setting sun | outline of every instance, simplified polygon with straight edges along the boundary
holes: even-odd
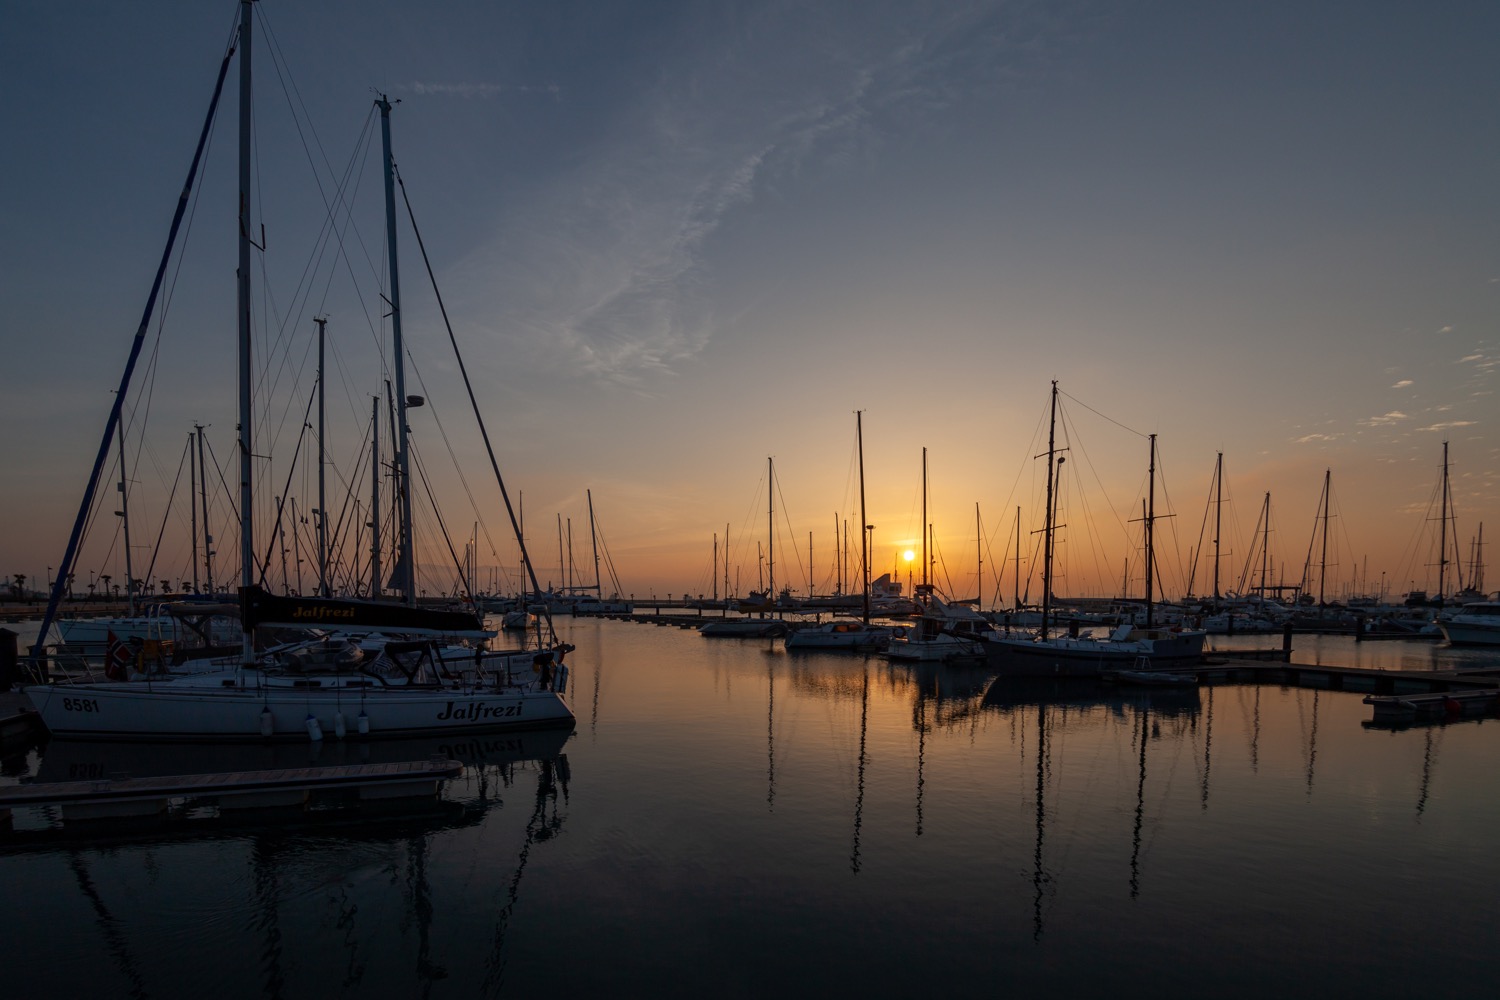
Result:
[[[916,557],[914,551],[910,549],[908,549],[903,552],[903,559],[908,562],[914,561]]]

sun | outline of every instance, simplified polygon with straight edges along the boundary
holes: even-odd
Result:
[[[914,550],[908,549],[903,552],[903,559],[908,562],[912,562],[916,558]]]

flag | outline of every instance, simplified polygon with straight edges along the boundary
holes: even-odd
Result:
[[[127,644],[110,629],[107,638],[107,646],[104,671],[106,678],[116,681],[123,681],[128,679],[127,670],[133,659],[133,655]]]

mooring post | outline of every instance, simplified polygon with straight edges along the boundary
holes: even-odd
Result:
[[[1288,622],[1283,625],[1283,636],[1282,651],[1284,662],[1290,662],[1292,650],[1292,624]]]

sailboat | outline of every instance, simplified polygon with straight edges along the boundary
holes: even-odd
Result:
[[[730,638],[786,636],[791,630],[790,624],[780,617],[766,618],[763,609],[758,617],[726,618],[705,624],[699,630],[700,634],[707,637]],[[771,599],[775,592],[775,547],[774,499],[775,493],[774,460],[768,457],[768,551],[769,585],[764,592],[752,592],[751,597],[758,599],[754,602],[741,602],[741,607],[766,608],[771,606]]]
[[[870,624],[868,529],[862,528],[861,564],[864,583],[861,619],[836,618],[828,622],[797,630],[786,637],[785,645],[788,650],[840,650],[860,652],[879,650],[887,647],[891,639],[891,628]],[[866,518],[865,504],[862,436],[862,412],[856,411],[857,449],[859,460],[861,519],[862,526]]]
[[[511,656],[490,657],[479,647],[466,662],[456,663],[425,638],[388,642],[372,661],[347,644],[291,650],[273,660],[255,650],[257,626],[384,629],[420,638],[458,633],[487,634],[476,614],[416,607],[409,488],[401,496],[403,531],[396,575],[405,603],[275,596],[262,590],[255,575],[252,380],[250,263],[252,2],[242,0],[238,33],[224,59],[167,246],[109,418],[100,450],[40,633],[44,636],[56,609],[112,438],[120,422],[120,410],[208,137],[230,64],[238,50],[240,99],[238,266],[239,387],[241,644],[238,662],[189,674],[146,674],[139,679],[33,684],[26,692],[52,735],[121,740],[254,740],[405,736],[572,723],[574,715],[564,699],[568,670],[560,659],[571,647],[561,645],[534,653],[530,664]],[[390,131],[391,104],[382,94],[377,101],[382,127],[388,259],[398,430],[397,463],[407,484],[406,407],[421,401],[405,394]]]
[[[1054,537],[1056,525],[1056,478],[1065,459],[1056,455],[1057,381],[1052,381],[1049,433],[1044,553],[1042,621],[1036,636],[998,635],[981,638],[992,664],[1000,673],[1016,676],[1066,676],[1097,677],[1113,672],[1152,669],[1172,664],[1187,665],[1201,661],[1206,632],[1176,627],[1157,627],[1153,620],[1153,539],[1156,436],[1150,435],[1150,501],[1145,519],[1146,611],[1144,627],[1123,623],[1105,638],[1079,634],[1050,635]]]

